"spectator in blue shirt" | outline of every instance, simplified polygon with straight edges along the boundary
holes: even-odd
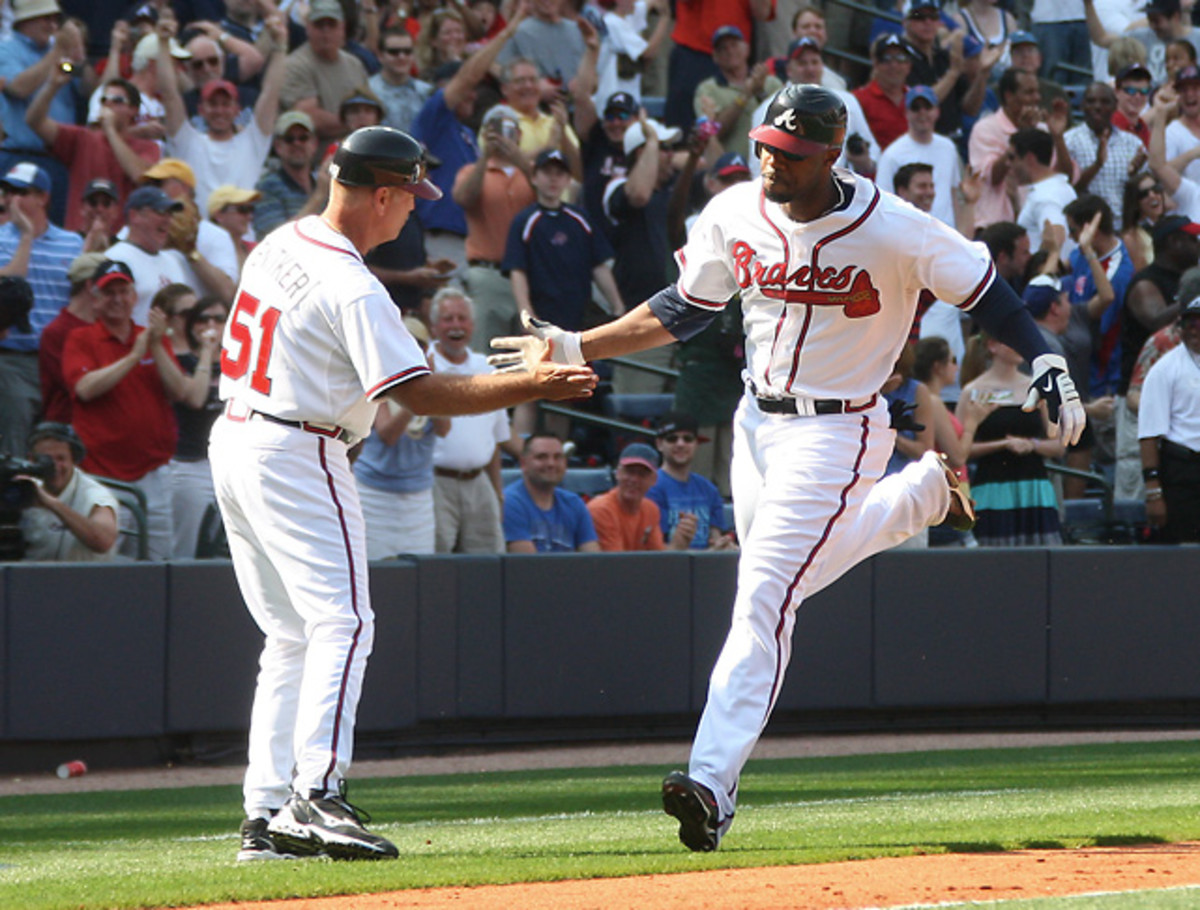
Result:
[[[502,268],[511,277],[513,294],[520,310],[571,331],[582,330],[593,278],[610,305],[613,316],[620,316],[626,311],[608,262],[614,254],[604,234],[593,227],[588,216],[580,209],[562,202],[562,196],[571,179],[569,163],[560,149],[546,149],[536,157],[532,182],[538,200],[515,216],[509,229]]]
[[[697,420],[690,415],[673,410],[661,416],[657,430],[657,447],[663,458],[657,481],[646,496],[660,507],[663,537],[670,549],[730,549],[736,546],[725,519],[724,502],[716,486],[708,479],[691,471],[698,444],[710,441],[699,435]]]
[[[545,433],[534,433],[526,439],[520,461],[522,479],[510,484],[504,491],[503,529],[508,553],[599,552],[600,548],[592,519],[582,499],[574,493],[561,489],[561,483],[566,471],[566,457],[561,438]]]
[[[0,152],[0,173],[6,172],[17,162],[37,157],[38,163],[51,175],[54,191],[50,212],[52,220],[62,223],[67,199],[67,167],[50,157],[42,140],[25,122],[25,113],[34,93],[50,80],[52,69],[67,61],[81,74],[87,61],[82,33],[74,22],[60,23],[62,12],[56,0],[13,0],[13,34],[0,43],[0,85],[4,86],[0,100],[0,122],[4,134]],[[56,93],[50,105],[49,116],[59,123],[76,124],[76,84],[70,82]]]
[[[0,189],[7,194],[11,220],[0,227],[0,276],[22,277],[30,283],[34,297],[34,305],[29,317],[31,332],[12,331],[0,343],[0,449],[16,456],[24,455],[24,443],[41,408],[38,347],[42,331],[67,305],[70,295],[69,266],[83,251],[82,236],[51,224],[48,212],[52,185],[50,176],[44,169],[30,162],[21,162],[10,169],[0,180]]]

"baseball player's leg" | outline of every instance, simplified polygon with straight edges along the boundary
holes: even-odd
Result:
[[[453,553],[458,542],[462,516],[459,486],[462,482],[452,478],[435,476],[434,483],[436,553]]]
[[[463,500],[463,513],[465,518],[462,522],[460,552],[468,554],[496,554],[504,551],[504,545],[499,500],[486,472],[468,481],[459,483]]]

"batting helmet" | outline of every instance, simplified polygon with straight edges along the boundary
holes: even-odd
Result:
[[[829,148],[840,148],[843,144],[846,131],[847,113],[845,105],[836,93],[817,85],[792,83],[779,90],[768,105],[762,124],[750,131],[749,137],[756,142],[802,157],[819,153]]]
[[[330,174],[337,181],[348,186],[391,186],[400,187],[421,198],[433,200],[441,198],[442,191],[427,178],[427,162],[423,147],[409,135],[397,129],[381,126],[371,126],[354,131],[339,146],[330,165]]]

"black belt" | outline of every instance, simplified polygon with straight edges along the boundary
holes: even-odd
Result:
[[[759,409],[765,413],[793,415],[825,415],[862,412],[874,406],[878,397],[874,395],[864,402],[856,404],[849,401],[829,399],[766,398],[760,397],[756,398]],[[811,412],[808,406],[811,402]]]
[[[434,466],[434,471],[435,475],[461,481],[468,481],[477,477],[484,471],[484,467],[463,471]]]
[[[500,271],[502,266],[499,262],[477,259],[468,259],[468,266],[488,269]]]
[[[303,430],[307,432],[333,439],[348,444],[354,443],[355,437],[350,432],[340,427],[325,427],[313,424],[307,421],[301,421],[285,419],[268,413],[252,410],[249,414],[273,423]]]

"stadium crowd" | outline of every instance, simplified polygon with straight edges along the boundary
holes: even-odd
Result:
[[[675,278],[673,255],[705,200],[760,169],[746,134],[785,82],[820,83],[843,97],[850,120],[841,162],[989,248],[1000,274],[1023,298],[1087,402],[1089,431],[1074,448],[1049,438],[1043,417],[1020,412],[1029,380],[1015,351],[975,333],[968,315],[927,295],[886,392],[901,417],[892,471],[936,447],[972,486],[980,517],[974,534],[935,529],[916,545],[1052,545],[1062,542],[1061,502],[1095,495],[1097,473],[1120,500],[1143,501],[1152,540],[1200,540],[1200,27],[1200,10],[1178,0],[877,0],[878,13],[800,0],[274,0],[147,0],[128,9],[61,0],[3,0],[0,16],[0,452],[55,457],[61,467],[26,511],[32,553],[108,559],[117,551],[115,486],[141,497],[150,558],[194,557],[213,533],[206,435],[219,410],[220,332],[239,315],[238,274],[259,237],[326,204],[331,154],[350,131],[377,123],[408,131],[425,146],[442,199],[421,201],[399,236],[367,257],[437,370],[485,371],[489,338],[519,332],[523,312],[574,330],[621,314]],[[740,316],[734,304],[699,337],[605,372],[611,394],[674,394],[674,407],[647,419],[655,446],[519,408],[513,414],[429,420],[383,406],[356,464],[375,559],[402,553],[721,548],[737,545],[726,515],[731,417],[742,387]],[[571,453],[614,468],[590,502],[563,487]],[[1065,480],[1047,473],[1047,461],[1067,467]]]

